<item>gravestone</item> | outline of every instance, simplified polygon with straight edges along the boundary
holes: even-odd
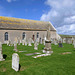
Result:
[[[50,31],[50,27],[49,25],[47,32],[47,34],[45,42],[45,47],[43,51],[43,53],[50,53],[50,54],[54,52],[51,50],[51,40]]]
[[[63,47],[63,46],[60,40],[59,42],[59,47]]]
[[[20,37],[18,37],[18,45],[20,45]]]
[[[25,43],[24,39],[23,41],[22,39],[22,45],[26,44]]]
[[[35,39],[34,45],[34,49],[37,50],[38,50],[38,45],[36,40]]]
[[[33,39],[32,38],[32,43],[34,43]]]
[[[27,46],[27,39],[25,37],[24,40],[25,46]]]
[[[7,45],[9,45],[9,41],[7,41]]]
[[[74,38],[72,36],[71,42],[72,40],[72,44],[73,44]]]
[[[18,52],[16,51],[18,51],[17,48],[17,44],[15,40],[14,42],[14,51]]]
[[[22,43],[22,40],[20,38],[20,43]]]
[[[11,46],[11,41],[9,39],[9,46]]]
[[[73,42],[74,47],[75,49],[75,38]]]
[[[0,61],[4,61],[6,59],[3,59],[2,48],[2,43],[0,41]]]
[[[16,36],[14,41],[17,43],[18,43],[18,40]]]
[[[58,45],[57,40],[56,38],[54,41],[54,45]]]
[[[25,41],[25,46],[27,46],[27,41]]]
[[[12,56],[12,69],[16,70],[14,71],[19,71],[19,55],[16,53],[15,52]]]
[[[30,37],[28,44],[28,46],[33,46],[31,44],[32,40]]]
[[[39,38],[37,38],[37,42],[39,45]]]
[[[40,37],[40,44],[42,44],[42,39]]]
[[[66,38],[63,38],[63,43],[66,43]]]

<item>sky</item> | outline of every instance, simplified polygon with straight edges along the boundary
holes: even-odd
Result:
[[[49,21],[53,24],[52,25],[56,28],[58,34],[71,35],[75,35],[75,0],[0,0],[0,16],[14,17],[17,18],[29,19],[34,20]]]

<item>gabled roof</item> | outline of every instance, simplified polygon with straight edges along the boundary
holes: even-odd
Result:
[[[7,17],[0,16],[0,29],[20,29],[33,30],[47,30],[48,29],[48,25],[50,25],[50,31],[51,30],[57,31],[56,30],[52,25],[53,24],[50,24],[50,22],[39,21],[33,20],[21,19],[17,18]]]

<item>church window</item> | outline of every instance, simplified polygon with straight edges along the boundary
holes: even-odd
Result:
[[[5,32],[5,41],[9,40],[8,39],[8,32]]]

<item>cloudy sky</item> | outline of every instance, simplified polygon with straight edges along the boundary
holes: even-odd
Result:
[[[39,20],[46,21],[50,21],[56,29],[58,34],[63,34],[67,35],[65,34],[70,35],[75,35],[75,0],[0,0],[0,16],[6,16],[11,17],[22,18],[26,19]]]

